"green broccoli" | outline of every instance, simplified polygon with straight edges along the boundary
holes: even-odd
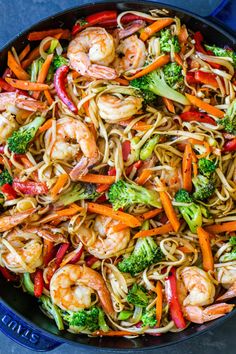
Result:
[[[67,59],[64,57],[60,55],[56,55],[53,60],[52,63],[52,65],[55,72],[59,67],[60,67],[64,65],[68,65],[68,59]]]
[[[223,119],[218,120],[218,124],[219,124],[224,127],[225,131],[229,132],[228,133],[236,135],[236,98],[231,104],[227,110],[225,115]]]
[[[220,261],[223,262],[235,261],[236,259],[236,238],[235,236],[230,238],[229,242],[232,247],[231,251],[223,254],[220,258]]]
[[[144,161],[148,159],[152,156],[153,150],[154,152],[155,147],[159,141],[160,137],[159,135],[155,135],[147,140],[145,144],[143,145],[140,151],[140,159]]]
[[[215,45],[211,46],[209,45],[205,45],[205,48],[213,52],[215,56],[225,57],[229,57],[232,58],[234,67],[236,67],[236,52],[232,50],[228,49],[224,49],[216,46]]]
[[[111,202],[114,210],[117,210],[121,208],[125,208],[130,206],[134,204],[146,204],[151,205],[159,209],[161,206],[160,202],[158,201],[159,197],[158,193],[156,191],[147,189],[141,186],[135,185],[137,184],[132,184],[122,180],[121,180],[111,185],[108,194],[109,202]]]
[[[132,253],[129,257],[125,258],[120,262],[118,264],[118,269],[122,272],[130,273],[133,276],[138,273],[139,273],[149,266],[162,260],[163,255],[159,247],[154,240],[150,237],[146,237],[143,239],[139,238]]]
[[[217,166],[214,161],[204,158],[200,158],[198,161],[198,167],[200,174],[204,175],[205,177],[210,178],[215,171]]]
[[[12,184],[13,180],[13,179],[9,172],[7,171],[9,170],[4,169],[0,174],[0,186],[3,186],[5,184]]]
[[[177,36],[173,36],[171,35],[171,31],[168,29],[164,30],[163,29],[160,33],[160,43],[161,51],[164,52],[170,52],[171,50],[171,46],[175,47],[174,48],[174,52],[178,52],[180,51],[180,47],[179,42]]]
[[[174,62],[166,64],[163,68],[164,76],[164,77],[167,84],[171,87],[178,88],[183,82],[182,67],[175,62]]]
[[[92,200],[96,199],[99,195],[96,191],[96,186],[95,184],[87,183],[74,183],[70,189],[70,190],[60,196],[59,201],[60,202],[64,205],[68,205],[79,200],[83,200],[88,199]]]
[[[134,80],[130,81],[131,86],[132,86],[142,91],[143,93],[148,94],[151,92],[158,96],[165,97],[172,100],[180,103],[184,105],[188,105],[190,103],[189,102],[185,96],[172,88],[166,83],[164,73],[162,69],[158,69],[153,71],[146,75]]]
[[[105,322],[104,313],[100,308],[96,307],[93,307],[87,310],[81,310],[77,312],[67,312],[63,314],[63,319],[68,322],[69,327],[76,327],[76,329],[82,332],[84,331],[88,332],[93,332],[97,330],[101,329],[108,332],[109,328]]]
[[[128,319],[133,315],[133,311],[127,310],[123,310],[119,313],[118,318],[118,320],[123,321],[127,320]]]
[[[4,195],[1,193],[0,194],[0,213],[4,212],[4,206],[3,205],[5,201]]]
[[[213,180],[209,180],[208,178],[202,175],[197,175],[196,177],[192,178],[192,182],[193,182],[195,188],[195,192],[193,194],[194,199],[203,201],[207,199],[212,196],[212,195],[215,191],[215,184]]]
[[[135,283],[129,291],[127,297],[127,301],[135,306],[145,308],[148,304],[149,301],[146,292],[145,288],[136,284]]]
[[[8,146],[10,150],[11,151],[15,153],[22,154],[26,153],[27,149],[28,151],[28,146],[35,136],[39,127],[44,123],[45,119],[46,118],[40,117],[36,117],[33,121],[26,125],[21,127],[19,130],[13,132],[13,134],[8,139]]]
[[[186,206],[178,206],[178,208],[184,219],[187,223],[191,231],[191,232],[196,233],[198,227],[202,225],[202,214],[201,207],[197,204],[193,202],[193,198],[191,196],[185,189],[181,189],[176,193],[175,198],[176,202],[183,203],[188,203],[188,205]]]
[[[156,316],[156,310],[155,306],[150,309],[151,310],[146,310],[142,316],[141,320],[143,321],[142,326],[145,327],[147,326],[152,328],[153,326],[154,328],[157,323]]]

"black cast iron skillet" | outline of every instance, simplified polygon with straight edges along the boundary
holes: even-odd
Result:
[[[112,351],[126,351],[138,349],[142,351],[161,347],[177,343],[208,330],[212,329],[216,325],[222,324],[224,320],[234,315],[234,311],[220,319],[200,325],[191,324],[186,330],[178,333],[168,333],[158,337],[147,335],[133,339],[104,337],[106,338],[92,338],[82,335],[75,335],[65,331],[58,331],[53,321],[48,318],[41,312],[35,299],[1,279],[0,316],[0,330],[12,339],[22,345],[30,349],[37,351],[44,351],[51,350],[65,342],[80,346],[87,346],[94,347],[101,350],[105,350],[109,353]],[[157,8],[165,8],[169,10],[170,16],[178,16],[188,27],[195,31],[200,30],[209,43],[214,43],[220,46],[227,45],[235,49],[236,41],[234,37],[217,25],[199,17],[172,7],[151,2],[139,2],[116,2],[96,3],[71,9],[51,17],[37,24],[24,32],[19,34],[16,38],[5,46],[0,53],[0,71],[4,71],[6,60],[7,52],[13,44],[17,51],[21,51],[26,44],[27,34],[32,31],[61,27],[71,28],[77,19],[86,15],[107,9],[116,9],[119,11],[133,10],[146,11]]]

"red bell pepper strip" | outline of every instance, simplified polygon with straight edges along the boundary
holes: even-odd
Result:
[[[80,259],[83,253],[84,249],[83,245],[80,249],[70,261],[70,262],[68,263],[73,264],[77,263]]]
[[[0,154],[4,154],[4,152],[5,146],[0,146]]]
[[[54,78],[54,83],[56,91],[58,96],[61,100],[72,112],[76,114],[78,113],[78,109],[77,107],[69,96],[67,92],[65,87],[66,79],[67,75],[69,71],[69,66],[65,65],[63,65],[57,69]]]
[[[0,88],[5,91],[9,92],[13,92],[17,90],[17,89],[12,86],[4,80],[5,79],[0,78]]]
[[[133,21],[138,20],[143,20],[150,23],[154,22],[155,20],[145,18],[145,17],[140,16],[132,14],[125,14],[121,19],[121,23],[123,24],[127,24]],[[101,21],[103,22],[99,23],[101,26],[106,27],[116,27],[117,25],[117,18],[116,18],[112,20]]]
[[[110,170],[109,168],[108,175],[111,176],[116,176],[116,169],[115,168],[111,168]]]
[[[133,169],[134,167],[137,171],[142,165],[144,163],[140,160],[136,162],[126,168],[125,172],[128,177],[129,175]]]
[[[203,40],[203,36],[202,35],[199,31],[195,33],[193,39],[194,37],[195,43],[195,47],[196,51],[200,52],[206,55],[214,55],[214,53],[208,50],[205,50],[205,49],[202,44]],[[219,69],[220,67],[220,65],[216,63],[213,63],[209,61],[212,67]]]
[[[83,22],[85,22],[86,23],[81,25],[80,23],[75,24],[72,29],[72,35],[74,35],[78,33],[80,31],[84,29],[89,26],[95,25],[96,24],[100,24],[105,21],[111,21],[116,20],[117,16],[117,12],[113,10],[109,10],[111,11],[104,11],[100,12],[87,16]]]
[[[11,273],[8,269],[1,266],[0,267],[0,271],[4,278],[8,281],[14,282],[18,280],[20,278],[15,274]]]
[[[85,261],[87,266],[89,267],[93,267],[92,266],[96,261],[98,261],[98,258],[94,256],[91,255],[91,256],[86,257]]]
[[[44,286],[43,273],[44,272],[40,269],[38,269],[35,274],[34,279],[34,295],[39,298],[42,295]]]
[[[172,267],[170,271],[169,275],[165,281],[165,289],[166,297],[170,307],[170,311],[171,317],[175,324],[177,328],[181,328],[182,329],[186,327],[186,323],[184,318],[178,298],[177,292],[176,275],[176,271],[174,267]]]
[[[59,267],[69,247],[69,243],[63,243],[59,248],[56,255],[56,264],[57,268]]]
[[[236,151],[236,138],[235,138],[231,140],[227,142],[226,142],[223,148],[224,153],[225,152],[229,152]]]
[[[190,122],[195,121],[197,122],[210,124],[216,126],[217,124],[215,120],[208,115],[208,114],[196,111],[187,111],[189,112],[184,112],[180,114],[180,118],[185,122]]]
[[[44,239],[43,242],[44,243],[43,248],[43,262],[44,266],[47,266],[50,261],[55,257],[56,253],[56,248],[54,247],[54,243],[51,241]]]
[[[110,187],[110,184],[98,184],[97,189],[96,187],[96,192],[99,193],[103,193],[107,191]],[[108,172],[108,175],[111,176],[116,176],[116,169],[114,168],[110,168]],[[100,202],[103,200],[100,200],[101,196],[97,201],[101,201]],[[106,196],[104,201],[107,200]]]
[[[47,194],[48,192],[48,188],[46,184],[42,182],[26,181],[22,181],[22,182],[17,179],[14,179],[12,185],[15,190],[24,194],[29,195],[36,195]]]
[[[6,195],[7,199],[8,200],[12,200],[17,198],[17,194],[16,192],[10,184],[4,184],[1,188],[2,193]]]
[[[11,69],[10,68],[6,68],[6,69],[3,74],[2,77],[4,79],[7,77],[13,77],[13,73]]]
[[[101,195],[97,200],[96,198],[96,203],[102,203],[108,200],[107,199],[107,198],[105,194]]]
[[[195,72],[187,72],[186,76],[186,80],[189,85],[191,85],[199,83],[200,82],[196,80],[195,76]]]
[[[131,151],[131,145],[130,141],[127,140],[123,142],[122,147],[122,152],[123,160],[126,161],[128,160],[128,157]]]
[[[201,83],[208,84],[214,87],[214,88],[218,88],[219,87],[218,83],[216,79],[216,75],[212,73],[205,72],[203,71],[199,70],[195,72],[194,73],[194,74],[196,81]]]

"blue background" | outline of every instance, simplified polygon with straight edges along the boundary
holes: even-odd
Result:
[[[18,33],[39,20],[55,13],[74,6],[80,3],[84,3],[87,1],[63,0],[0,0],[0,47]],[[177,345],[154,351],[147,351],[151,354],[157,353],[164,354],[198,354],[204,352],[208,354],[231,354],[236,353],[236,316],[226,322],[223,326],[219,327],[212,331]],[[208,16],[221,1],[217,0],[162,0],[163,3],[170,4],[185,8],[203,16]],[[0,333],[0,354],[11,354],[9,353],[26,354],[33,353],[33,351],[23,348],[13,342]],[[84,354],[92,353],[91,349],[80,349],[77,347],[64,345],[50,352],[54,354],[73,354],[77,353]],[[128,349],[127,354],[131,353]]]

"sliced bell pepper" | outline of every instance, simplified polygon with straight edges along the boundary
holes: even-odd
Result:
[[[229,152],[236,151],[236,138],[235,138],[231,140],[226,142],[223,148],[224,153],[225,152]]]
[[[40,269],[37,269],[37,270],[34,277],[34,294],[36,297],[40,297],[42,295],[44,286],[43,273],[44,272]]]
[[[96,261],[98,261],[98,258],[94,256],[90,255],[91,256],[86,257],[85,261],[87,266],[89,267],[93,267],[92,266]]]
[[[10,184],[4,184],[1,188],[2,193],[6,195],[7,199],[8,200],[12,200],[17,198],[17,194],[16,192]]]
[[[196,51],[200,52],[206,55],[214,55],[214,53],[208,50],[205,50],[205,49],[202,44],[202,43],[204,39],[202,34],[199,31],[195,33],[193,39],[194,37],[195,43],[195,47]],[[209,61],[209,64],[213,67],[219,69],[220,67],[220,65],[216,63],[213,63]]]
[[[69,96],[66,90],[65,84],[66,82],[66,78],[69,71],[69,66],[65,65],[63,65],[57,69],[54,78],[54,83],[56,91],[58,96],[61,100],[73,113],[77,114],[78,112],[78,108]]]
[[[191,85],[199,83],[196,79],[195,76],[195,72],[187,72],[186,76],[186,80],[189,85]]]
[[[83,245],[81,248],[70,261],[70,262],[68,263],[73,264],[77,263],[80,259],[83,253],[84,249]]]
[[[74,35],[78,33],[80,31],[84,29],[89,26],[91,26],[97,24],[101,24],[105,21],[116,21],[117,17],[117,12],[113,10],[106,10],[108,11],[104,11],[93,14],[86,17],[85,20],[82,20],[81,23],[78,23],[73,26],[72,31],[72,35]]]
[[[217,124],[215,120],[208,115],[208,114],[196,111],[187,111],[189,112],[184,112],[180,114],[180,119],[181,117],[182,121],[189,122],[195,121],[197,122],[210,124],[216,126]]]
[[[59,248],[56,255],[56,266],[59,267],[69,247],[69,243],[63,243]]]
[[[26,181],[22,181],[22,182],[17,179],[14,179],[13,181],[13,185],[12,185],[15,190],[27,195],[36,195],[47,194],[48,192],[48,188],[46,184],[42,182]]]
[[[0,271],[3,277],[8,281],[14,282],[20,279],[19,278],[16,274],[10,272],[7,268],[0,266]]]
[[[200,70],[196,71],[195,70],[194,74],[196,81],[204,84],[208,84],[214,87],[214,88],[218,88],[219,87],[218,83],[216,79],[216,75],[212,73],[205,72]]]
[[[128,160],[128,157],[131,152],[131,145],[130,141],[127,140],[123,142],[122,147],[122,152],[123,160],[126,161]]]

